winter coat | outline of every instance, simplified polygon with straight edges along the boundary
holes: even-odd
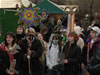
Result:
[[[40,60],[40,58],[42,54],[42,49],[43,49],[40,41],[36,38],[35,37],[32,41],[32,45],[31,45],[30,49],[32,53],[30,59],[31,57],[30,61],[31,71],[32,75],[34,74],[35,75],[41,75],[41,65],[42,67]],[[29,62],[27,58],[27,51],[29,47],[28,45],[28,41],[26,39],[24,40],[23,41],[23,42],[21,46],[22,46],[23,51],[24,55],[24,56],[23,60],[24,58],[23,67],[23,73],[21,74],[28,75],[29,75]]]
[[[5,49],[5,43],[2,43],[0,46],[1,47],[0,52],[0,65],[2,66],[0,66],[2,70],[0,75],[8,75],[7,70],[9,70],[10,66],[10,61],[11,61],[10,57],[9,52],[8,53]],[[19,75],[21,68],[20,68],[22,64],[21,63],[21,59],[22,61],[21,56],[20,50],[21,50],[19,46],[19,45],[16,44],[16,45],[13,51],[14,60],[16,60],[15,70],[15,74],[13,75]]]
[[[5,65],[6,62],[4,61],[6,61],[5,58],[8,57],[6,53],[0,49],[0,75],[6,75],[6,67],[7,69],[6,65],[8,64]]]
[[[64,47],[63,50],[65,54],[65,59],[69,60],[68,61],[68,63],[66,64],[64,64],[64,72],[63,70],[62,75],[78,75],[79,74],[80,64],[81,52],[81,48],[79,46],[78,47],[76,43],[74,43],[70,46],[69,47],[69,43],[67,42]]]
[[[91,58],[88,64],[88,70],[90,73],[90,75],[100,75],[100,43],[96,51],[96,52]]]
[[[99,38],[95,41],[94,42],[91,48],[90,47],[91,38],[89,38],[86,43],[84,47],[83,46],[82,55],[82,64],[83,62],[86,67],[88,64],[88,62],[95,53],[99,43],[100,43],[100,38]],[[86,55],[90,54],[89,55],[89,56]],[[86,60],[89,59],[88,61]],[[89,51],[89,52],[88,53],[88,51]],[[87,59],[87,57],[88,57],[88,58]]]

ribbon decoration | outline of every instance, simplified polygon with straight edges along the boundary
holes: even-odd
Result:
[[[68,18],[67,31],[67,36],[70,32],[74,32],[74,28],[75,20],[75,14],[74,13],[72,14],[68,14]]]

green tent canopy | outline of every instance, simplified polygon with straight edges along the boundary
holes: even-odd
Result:
[[[53,4],[47,0],[45,0],[41,2],[35,6],[33,7],[37,8],[41,8],[40,9],[39,13],[41,14],[43,9],[45,9],[47,13],[54,14],[64,14],[65,12],[61,9]]]

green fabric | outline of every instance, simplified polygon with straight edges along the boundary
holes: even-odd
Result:
[[[62,42],[65,43],[66,41],[66,37],[65,35],[62,39]]]
[[[0,38],[0,43],[3,41],[5,40],[3,40],[6,33],[9,32],[14,32],[15,34],[16,30],[16,29],[18,25],[17,22],[18,24],[18,19],[19,17],[14,14],[17,12],[10,11],[6,11],[4,15],[4,9],[0,9],[0,23],[2,30],[2,36]]]
[[[46,12],[52,14],[64,14],[65,12],[56,6],[51,3],[47,0],[45,0],[41,2],[34,7],[36,8],[40,8],[39,14],[40,13],[41,14],[43,9],[46,9]]]

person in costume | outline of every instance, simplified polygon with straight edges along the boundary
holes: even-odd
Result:
[[[93,55],[95,54],[97,49],[100,42],[100,38],[99,37],[100,33],[100,29],[96,26],[95,26],[91,28],[90,31],[90,36],[87,40],[85,46],[83,47],[82,54],[82,69],[85,69],[83,68],[87,69],[88,67],[88,63]],[[89,73],[87,71],[86,69],[86,73]]]
[[[46,57],[47,61],[46,59],[47,62],[46,63],[50,72],[48,73],[51,75],[60,75],[60,73],[57,68],[56,70],[55,67],[56,66],[58,65],[58,60],[57,62],[58,58],[58,54],[61,50],[61,40],[58,38],[61,37],[57,34],[54,34],[51,41],[49,42],[47,50]]]
[[[3,72],[4,72],[5,75],[19,75],[20,71],[21,63],[20,65],[21,61],[21,56],[20,58],[21,53],[20,52],[21,48],[19,46],[18,44],[17,46],[15,34],[11,32],[8,32],[5,36],[4,42],[0,45],[0,49],[2,50],[4,55],[2,57],[2,64],[4,65],[0,66],[0,67],[5,68]]]
[[[97,50],[96,48],[96,53],[92,56],[88,64],[88,70],[90,74],[91,75],[100,75],[100,45],[99,43]]]
[[[80,70],[79,72],[80,67],[81,59],[80,61],[81,57],[81,48],[77,45],[78,37],[76,33],[74,32],[70,32],[68,36],[68,42],[65,43],[67,44],[65,44],[63,49],[64,55],[64,61],[63,59],[64,67],[64,71],[62,71],[61,75],[79,75]],[[60,62],[60,59],[59,60]]]
[[[26,29],[25,33],[26,35],[25,39],[23,41],[22,50],[23,48],[24,55],[24,59],[23,68],[22,75],[41,75],[41,70],[42,66],[40,60],[40,58],[42,54],[43,49],[40,41],[37,39],[35,30],[32,28],[28,28],[29,29]]]

